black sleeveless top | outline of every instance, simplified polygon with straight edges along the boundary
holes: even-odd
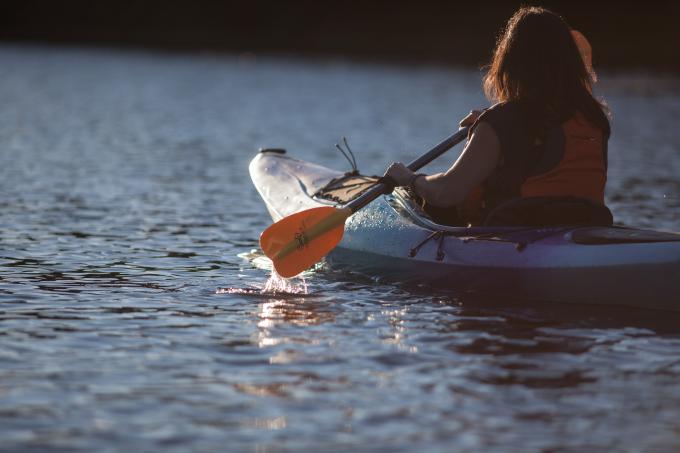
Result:
[[[484,111],[469,130],[471,136],[479,122],[485,122],[496,132],[500,145],[500,154],[499,163],[490,176],[468,198],[461,208],[440,208],[424,204],[424,208],[437,222],[451,224],[482,223],[485,217],[498,206],[508,201],[522,197],[526,182],[540,177],[559,167],[565,156],[568,144],[573,147],[573,135],[563,127],[570,119],[547,120],[540,134],[531,134],[528,116],[519,102],[507,102],[497,104]],[[603,163],[606,171],[608,133],[600,133],[602,154],[597,156]],[[574,184],[569,181],[567,192],[578,186],[578,181]],[[583,126],[575,136],[582,135]],[[546,184],[546,191],[550,193],[551,187]],[[588,125],[581,120],[581,126]]]

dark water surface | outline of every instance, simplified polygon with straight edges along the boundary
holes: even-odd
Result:
[[[211,56],[176,56],[0,46],[0,451],[312,451],[316,448],[379,451],[480,451],[673,450],[680,446],[680,315],[652,311],[561,305],[531,305],[511,300],[469,300],[450,294],[433,294],[336,271],[319,271],[306,278],[307,294],[259,294],[269,275],[256,251],[258,234],[271,223],[247,175],[247,164],[258,146],[285,146],[295,155],[335,167],[348,167],[332,144],[346,134],[364,172],[379,174],[390,160],[408,160],[448,135],[464,112],[483,104],[477,71],[434,67],[368,66],[339,61],[309,61]],[[629,74],[601,74],[600,90],[614,111],[608,201],[619,223],[677,231],[680,223],[680,79]]]

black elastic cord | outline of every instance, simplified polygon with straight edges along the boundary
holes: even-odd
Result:
[[[341,147],[337,142],[335,146],[343,155],[347,159],[349,163],[352,168],[351,174],[359,174],[358,166],[357,165],[355,156],[348,144],[346,139],[343,135],[342,140],[346,149],[346,150]]]
[[[350,155],[352,159],[352,167],[355,172],[358,172],[358,167],[355,156],[348,143],[346,137],[343,136],[342,139],[346,148]]]
[[[431,240],[437,238],[444,235],[444,231],[440,230],[439,230],[432,233],[422,241],[410,250],[409,256],[411,257],[415,257],[419,251],[421,247]]]

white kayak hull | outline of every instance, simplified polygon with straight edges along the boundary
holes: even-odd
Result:
[[[680,235],[667,234],[657,241],[592,244],[577,244],[570,239],[579,228],[509,229],[449,227],[437,225],[418,214],[404,197],[397,194],[380,197],[347,220],[342,242],[326,259],[330,265],[402,282],[415,282],[462,291],[486,294],[502,294],[508,298],[578,303],[626,305],[646,308],[680,310]],[[312,196],[332,179],[342,176],[342,172],[290,158],[281,153],[259,153],[250,164],[251,177],[274,221],[299,211],[333,203]],[[630,235],[644,230],[625,230]],[[444,231],[441,237],[431,235],[437,231]]]

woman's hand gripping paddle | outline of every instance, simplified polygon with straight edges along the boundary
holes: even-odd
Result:
[[[277,273],[286,278],[292,277],[311,267],[336,247],[342,239],[346,219],[354,213],[380,196],[392,190],[386,183],[377,183],[374,187],[343,207],[318,207],[296,213],[279,220],[264,231],[260,238],[260,245],[263,251],[272,261]],[[407,166],[411,171],[417,171],[466,138],[468,131],[466,127],[453,134]]]

